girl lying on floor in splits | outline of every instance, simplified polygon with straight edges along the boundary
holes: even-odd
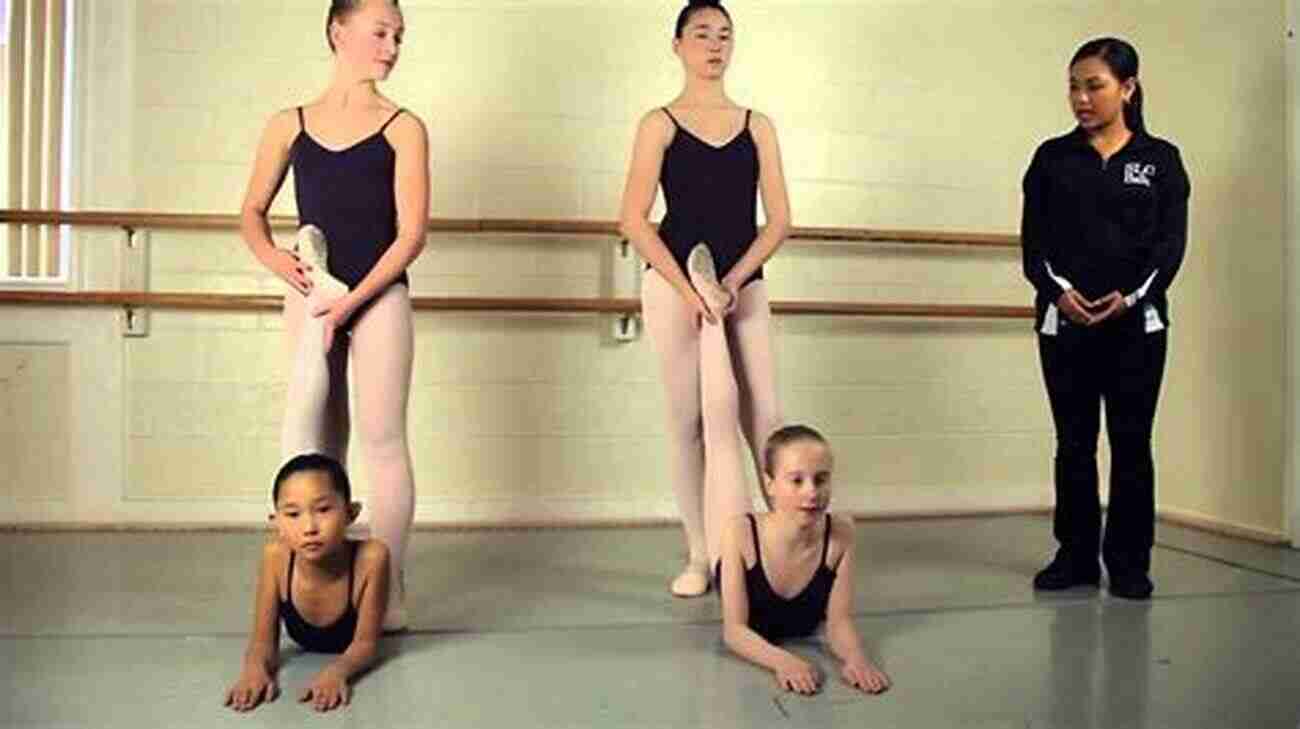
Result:
[[[853,621],[852,608],[854,589],[854,531],[852,519],[828,514],[833,460],[829,444],[817,431],[804,425],[785,426],[771,435],[764,450],[765,494],[771,510],[765,514],[746,514],[731,521],[724,533],[722,557],[715,569],[715,580],[721,587],[725,644],[737,655],[771,670],[782,689],[805,694],[816,693],[822,681],[813,665],[777,644],[786,639],[810,636],[825,622],[824,638],[831,652],[842,662],[841,675],[847,684],[870,694],[888,689],[891,680],[867,657]]]
[[[237,711],[249,711],[276,698],[281,620],[289,636],[306,651],[338,654],[298,696],[301,702],[311,702],[316,711],[328,711],[350,702],[349,680],[374,662],[387,604],[390,554],[381,540],[348,540],[346,530],[360,514],[360,504],[351,501],[351,487],[345,471],[337,461],[320,454],[302,454],[291,459],[278,471],[272,491],[278,537],[264,547],[255,598],[254,624],[239,679],[225,694],[225,704]]]

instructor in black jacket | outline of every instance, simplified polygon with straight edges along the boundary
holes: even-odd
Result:
[[[1184,257],[1190,185],[1176,146],[1145,132],[1136,50],[1124,40],[1104,38],[1087,42],[1075,53],[1069,68],[1069,102],[1079,125],[1070,133],[1044,142],[1036,151],[1023,181],[1024,207],[1021,231],[1024,273],[1035,288],[1039,352],[1057,436],[1054,533],[1060,545],[1055,559],[1033,579],[1036,590],[1055,590],[1100,583],[1099,552],[1106,566],[1112,595],[1146,600],[1154,589],[1148,573],[1154,533],[1154,470],[1151,436],[1166,355],[1170,321],[1166,293]],[[1103,539],[1096,455],[1102,401],[1112,456],[1108,515]]]

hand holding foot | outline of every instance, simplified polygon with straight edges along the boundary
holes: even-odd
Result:
[[[341,297],[349,292],[347,285],[330,275],[327,267],[328,245],[322,230],[311,224],[302,227],[298,230],[293,254],[304,266],[305,274],[310,280],[311,285],[310,292],[327,301]]]
[[[347,285],[330,275],[327,269],[328,245],[324,235],[318,227],[308,224],[298,230],[295,246],[295,254],[303,263],[310,281],[309,298],[311,316],[322,320],[324,351],[328,352],[332,348],[336,329],[352,315],[353,307],[347,296],[349,292]]]
[[[692,285],[700,295],[712,315],[719,321],[728,313],[734,303],[733,294],[718,281],[715,264],[707,244],[699,243],[691,251],[687,260],[689,277]]]
[[[340,297],[327,302],[313,304],[311,311],[312,316],[320,320],[323,333],[323,351],[328,352],[332,349],[337,330],[352,316],[353,310],[346,297]]]

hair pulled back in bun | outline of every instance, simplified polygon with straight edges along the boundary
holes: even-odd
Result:
[[[366,0],[331,0],[325,26],[325,32],[328,45],[332,53],[336,50],[329,30],[335,21],[342,23],[346,21],[349,16],[363,6]],[[399,6],[399,0],[388,0],[394,6]]]
[[[715,9],[720,12],[731,22],[731,17],[729,13],[719,0],[690,0],[678,15],[675,28],[674,37],[680,39],[687,25],[695,14],[707,9]]]

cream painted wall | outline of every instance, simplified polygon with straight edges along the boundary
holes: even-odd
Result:
[[[730,93],[773,117],[782,141],[796,224],[1011,232],[1019,225],[1019,178],[1036,143],[1071,126],[1064,98],[1064,66],[1078,42],[1102,33],[1124,34],[1143,52],[1150,127],[1181,145],[1193,179],[1192,243],[1173,295],[1172,355],[1157,433],[1161,507],[1267,533],[1283,532],[1283,272],[1286,168],[1282,2],[972,2],[733,2],[738,31]],[[668,43],[676,2],[405,1],[408,44],[386,93],[423,117],[431,130],[434,216],[614,218],[635,119],[674,96],[681,79]],[[410,426],[421,520],[671,517],[662,396],[648,342],[615,343],[605,318],[419,314]],[[780,392],[788,417],[824,427],[839,452],[839,508],[876,512],[980,510],[1050,504],[1052,434],[1029,324],[784,318],[776,326]],[[251,522],[263,516],[284,390],[280,323],[275,315],[154,313],[148,339],[121,339],[113,312],[68,314],[19,311],[37,329],[48,319],[77,323],[66,337],[72,362],[100,362],[103,388],[74,389],[64,412],[76,465],[65,482],[37,486],[39,506],[1,494],[0,521]],[[162,2],[128,1],[93,7],[85,35],[82,206],[196,212],[236,210],[260,127],[273,111],[311,99],[331,70],[321,35],[324,2],[249,0]],[[897,247],[789,246],[768,267],[773,298],[1027,304],[1016,251],[971,253]],[[415,294],[590,296],[611,293],[613,241],[438,235],[412,270]],[[150,240],[152,289],[278,293],[280,285],[257,267],[235,235],[155,232]],[[118,241],[83,235],[78,282],[89,289],[116,286]],[[35,340],[8,312],[0,322],[0,357]],[[288,182],[275,209],[294,212]],[[92,418],[101,437],[82,437]],[[352,468],[364,485],[363,457]]]

